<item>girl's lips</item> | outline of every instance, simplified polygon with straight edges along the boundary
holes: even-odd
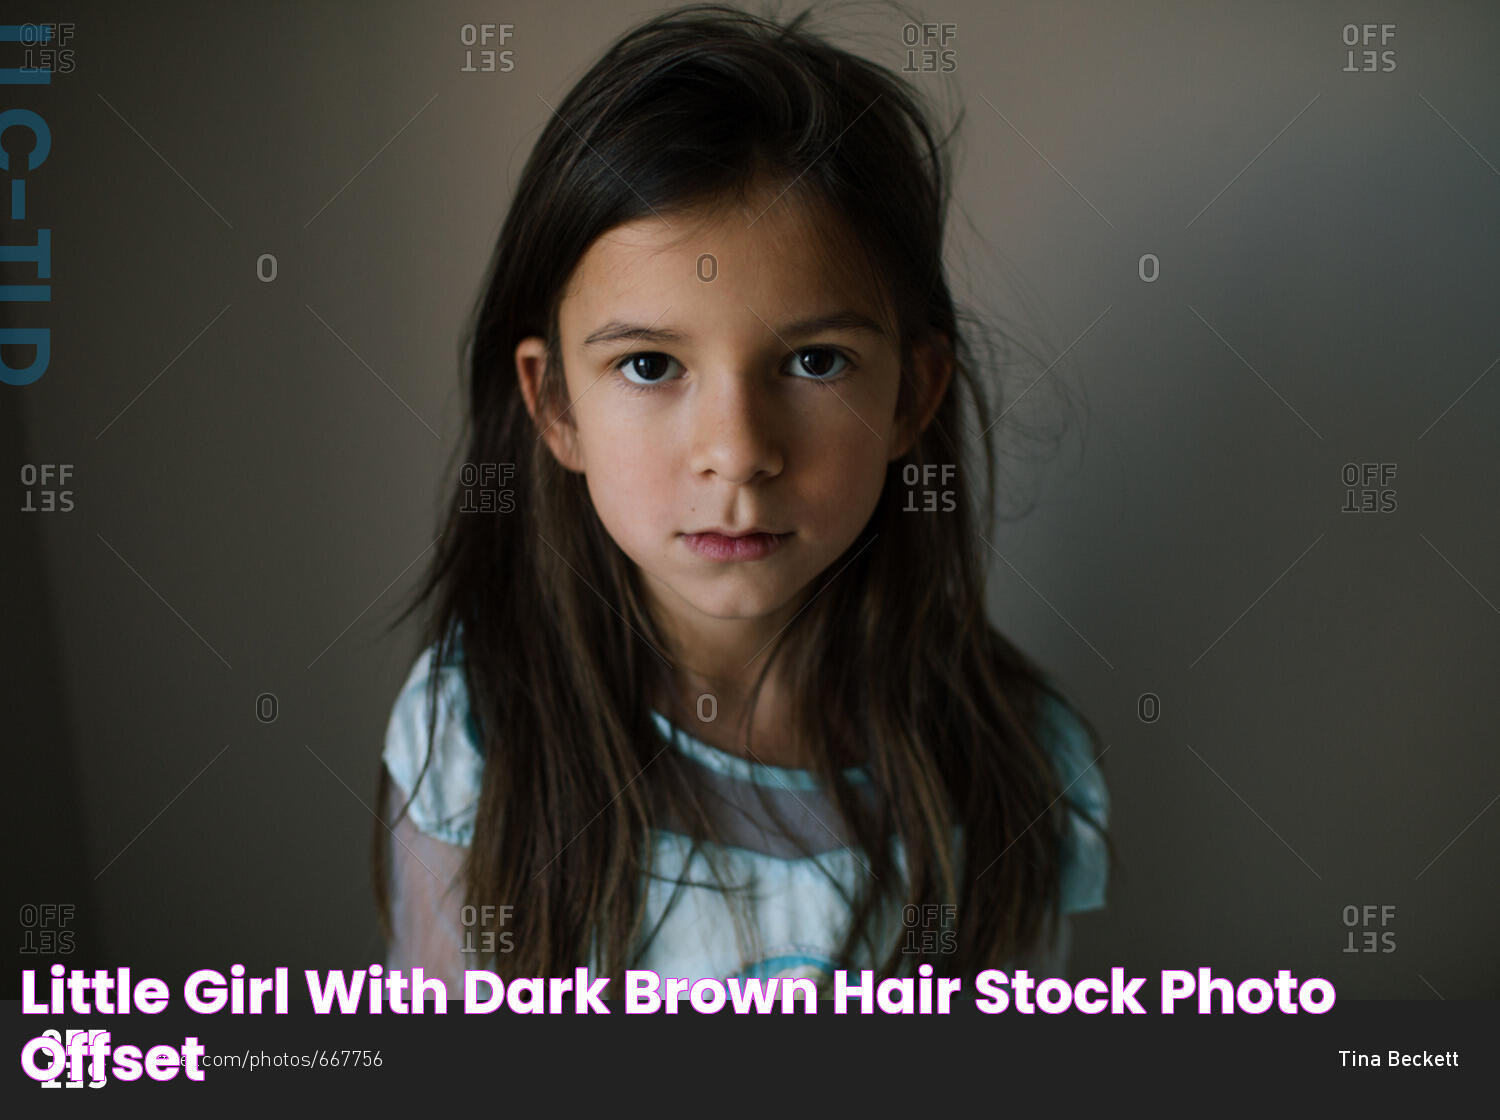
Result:
[[[704,558],[717,561],[757,560],[768,556],[779,548],[792,533],[774,534],[761,532],[738,537],[729,537],[714,533],[683,534],[683,538],[689,548]]]

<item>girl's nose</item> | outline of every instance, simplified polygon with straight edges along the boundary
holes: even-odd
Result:
[[[694,405],[691,468],[696,473],[712,473],[729,482],[742,484],[781,473],[783,463],[774,404],[765,388],[755,385],[753,378],[728,374],[706,380]]]

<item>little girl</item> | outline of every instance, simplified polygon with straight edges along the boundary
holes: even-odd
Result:
[[[1061,973],[1068,913],[1102,907],[1108,865],[1107,804],[1090,727],[1031,662],[985,620],[981,527],[993,507],[992,417],[941,266],[949,166],[922,108],[896,76],[809,33],[801,16],[784,25],[722,7],[696,6],[657,17],[620,38],[555,108],[522,174],[472,327],[467,454],[433,566],[412,607],[428,607],[424,649],[393,707],[379,782],[387,822],[375,835],[377,899],[393,967],[422,966],[459,996],[464,968],[487,968],[509,977],[652,969],[666,978],[828,976],[841,967],[910,976],[922,962],[951,977],[1017,965]],[[985,470],[970,469],[970,437],[980,442]]]

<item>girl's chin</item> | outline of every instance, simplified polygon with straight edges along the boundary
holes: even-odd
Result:
[[[773,580],[767,577],[720,571],[709,575],[709,584],[699,581],[690,586],[679,582],[674,588],[678,596],[700,615],[717,620],[750,622],[770,620],[780,616],[791,597],[781,580]]]

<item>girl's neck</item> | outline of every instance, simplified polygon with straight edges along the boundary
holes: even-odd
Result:
[[[811,767],[813,761],[797,749],[791,732],[790,697],[777,666],[769,671],[754,704],[753,719],[747,731],[744,722],[750,707],[750,691],[776,641],[809,599],[811,584],[772,614],[752,621],[713,619],[674,610],[671,595],[662,595],[648,576],[645,588],[652,612],[676,661],[671,697],[657,709],[679,728],[708,745],[730,754],[767,765],[802,769]]]
[[[811,768],[812,760],[797,754],[790,732],[789,706],[775,679],[768,678],[756,702],[747,738],[744,723],[749,703],[748,689],[728,689],[685,673],[669,703],[657,708],[677,727],[697,739],[728,754],[769,766],[803,769]]]

